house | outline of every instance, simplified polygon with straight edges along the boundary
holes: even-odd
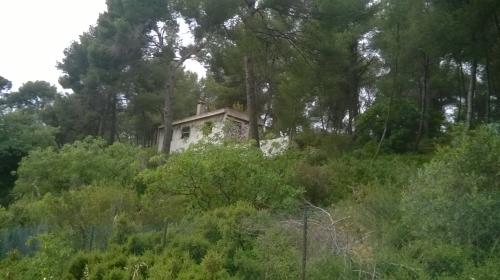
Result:
[[[247,114],[230,108],[225,108],[212,111],[207,111],[205,102],[200,101],[197,106],[196,115],[181,119],[173,122],[173,131],[171,143],[171,153],[183,151],[193,144],[195,144],[204,139],[209,139],[215,142],[221,139],[231,138],[238,140],[243,140],[248,138],[249,128],[249,118]],[[288,146],[288,137],[277,138],[277,139],[261,141],[261,146],[265,148],[264,153],[269,154],[274,154]],[[164,126],[160,126],[158,132],[158,138],[157,140],[159,153],[163,150],[164,132]],[[264,130],[264,125],[260,123],[260,128]]]
[[[230,137],[236,139],[246,139],[248,136],[248,131],[249,119],[247,114],[234,109],[226,108],[208,112],[206,110],[206,106],[203,102],[199,102],[197,106],[197,111],[196,115],[181,119],[173,122],[173,131],[171,145],[171,152],[178,152],[186,149],[192,144],[198,143],[201,139],[220,139]],[[164,127],[160,125],[158,133],[158,151],[162,152],[164,137]]]

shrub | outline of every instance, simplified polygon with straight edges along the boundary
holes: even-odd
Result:
[[[499,168],[500,164],[500,137],[494,130],[484,127],[475,131],[459,136],[451,147],[440,150],[438,154],[416,177],[411,183],[404,195],[402,207],[404,223],[412,229],[412,233],[415,238],[430,239],[438,239],[447,242],[453,242],[467,246],[472,246],[486,251],[494,247],[494,243],[500,238],[500,178]]]
[[[404,152],[414,150],[416,142],[419,124],[419,115],[418,108],[412,103],[406,100],[400,99],[394,99],[391,105],[391,114],[387,124],[387,128],[384,140],[382,144],[382,150],[388,152]],[[386,99],[382,101],[377,102],[360,115],[356,122],[356,138],[358,143],[362,145],[380,141],[382,134],[383,136],[386,121],[389,103]],[[431,117],[429,131],[431,137],[435,136],[439,134],[439,129],[443,119],[440,114]]]
[[[290,185],[291,169],[285,156],[272,158],[265,158],[260,150],[249,145],[234,144],[218,145],[208,144],[192,148],[180,154],[173,155],[164,165],[156,169],[146,171],[141,175],[141,179],[148,188],[145,196],[154,192],[154,198],[163,197],[167,198],[178,196],[190,199],[185,201],[193,208],[202,209],[212,209],[233,204],[239,201],[244,201],[250,203],[258,208],[265,208],[284,209],[294,204],[301,193],[301,189]]]
[[[495,270],[491,269],[490,261],[499,255],[500,251],[497,245],[500,235],[500,176],[498,172],[500,165],[500,136],[494,129],[480,126],[477,130],[456,134],[451,146],[440,149],[431,162],[425,165],[409,183],[408,188],[404,191],[401,206],[401,219],[399,223],[395,223],[391,226],[401,229],[399,247],[394,248],[414,260],[430,278],[456,279],[462,277],[478,279],[489,279],[487,275],[493,275]]]
[[[147,160],[147,152],[137,147],[120,143],[107,146],[104,140],[89,138],[64,146],[59,151],[52,148],[33,151],[30,155],[23,159],[18,170],[18,178],[13,192],[18,195],[26,195],[41,196],[47,192],[58,193],[73,188],[77,188],[95,183],[113,183],[121,185],[131,185],[135,176],[144,168]]]

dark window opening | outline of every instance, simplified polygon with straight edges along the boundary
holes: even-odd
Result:
[[[184,127],[182,127],[181,132],[181,139],[188,139],[190,135],[190,127],[188,126]]]

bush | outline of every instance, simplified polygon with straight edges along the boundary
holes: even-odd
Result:
[[[387,129],[384,140],[382,144],[382,150],[386,152],[405,152],[415,150],[417,135],[419,128],[419,112],[417,107],[411,102],[401,99],[394,99],[391,105],[391,114],[387,125]],[[356,122],[356,137],[358,144],[362,145],[372,143],[378,143],[383,135],[386,121],[389,103],[387,99],[376,103],[367,109],[364,113],[360,115]],[[437,136],[443,119],[442,114],[431,116],[430,120],[429,135],[431,137]]]
[[[465,279],[488,280],[493,279],[497,279],[500,274],[500,257],[492,257],[487,259],[483,262],[473,265],[469,265],[463,270],[465,270],[463,274]]]
[[[284,209],[294,205],[302,192],[300,188],[290,185],[291,172],[292,170],[286,156],[271,158],[264,157],[260,150],[249,145],[234,144],[218,145],[208,144],[192,148],[180,154],[173,155],[164,165],[156,169],[144,172],[141,176],[142,182],[147,186],[146,195],[153,193],[155,198],[162,197],[168,198],[178,196],[190,199],[185,201],[192,207],[199,209],[212,209],[233,204],[239,201],[244,201],[250,203],[258,208]]]
[[[422,241],[417,241],[410,244],[405,248],[410,256],[422,265],[425,270],[432,278],[445,277],[456,277],[462,274],[464,268],[470,259],[471,256],[469,248],[453,245],[448,243],[434,242],[427,240]]]
[[[403,194],[401,205],[401,222],[396,222],[391,226],[399,229],[399,247],[393,248],[414,260],[430,278],[443,278],[454,279],[471,275],[477,276],[493,274],[489,261],[499,256],[500,250],[497,245],[500,238],[500,176],[498,172],[500,164],[500,136],[494,129],[482,127],[474,131],[457,133],[451,147],[441,148],[431,162],[425,165],[409,183],[408,187]],[[486,275],[483,279],[490,279]]]
[[[18,178],[13,192],[19,196],[27,195],[40,196],[48,192],[57,193],[71,189],[89,185],[95,183],[112,183],[125,186],[132,185],[134,177],[144,168],[147,160],[147,152],[137,147],[120,143],[107,146],[104,140],[88,138],[83,141],[79,141],[64,146],[59,151],[51,148],[33,151],[30,155],[23,159],[18,170]]]
[[[169,232],[170,240],[164,254],[158,257],[150,271],[150,276],[155,279],[200,279],[229,279],[230,275],[241,274],[243,279],[262,279],[247,277],[255,272],[248,268],[248,263],[239,261],[242,252],[251,252],[255,246],[256,238],[262,234],[262,229],[266,227],[269,218],[266,212],[257,210],[247,203],[238,203],[231,206],[208,211],[203,214],[194,214],[186,217]],[[256,262],[252,254],[250,259],[246,258],[245,260]],[[267,246],[264,250],[270,249]],[[258,265],[263,266],[264,262]]]
[[[55,136],[57,129],[45,125],[36,117],[32,116],[21,110],[7,114],[0,113],[0,205],[7,205],[12,202],[12,197],[9,196],[9,192],[13,189],[16,176],[15,172],[22,158],[35,148],[56,147]]]
[[[73,257],[69,265],[67,279],[76,279],[74,280],[84,279],[84,276],[88,267],[88,263],[89,263],[88,257],[81,253],[78,253],[77,255]]]
[[[470,133],[459,136],[451,147],[440,150],[437,156],[416,176],[405,193],[402,206],[404,223],[411,229],[414,237],[420,239],[437,239],[447,242],[453,242],[487,251],[491,249],[500,237],[500,175],[498,171],[500,164],[500,137],[494,130],[484,127]]]

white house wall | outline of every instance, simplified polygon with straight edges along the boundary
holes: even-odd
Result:
[[[223,137],[224,120],[224,115],[218,115],[211,117],[193,121],[186,123],[175,125],[173,128],[173,132],[171,146],[171,152],[180,152],[186,149],[191,145],[197,143],[204,138],[214,139]],[[213,126],[212,131],[206,138],[203,133],[203,129],[206,122],[212,122]],[[190,134],[188,138],[182,140],[182,127],[190,126]]]
[[[208,140],[215,143],[226,137],[237,138],[241,140],[248,138],[248,124],[246,122],[225,114],[221,114],[189,121],[179,124],[173,125],[173,132],[171,144],[171,153],[180,152],[184,151],[191,145],[199,143],[202,140]],[[287,136],[274,139],[268,140],[261,140],[261,149],[265,155],[271,156],[281,153],[289,147],[289,140]],[[158,134],[158,151],[161,152],[162,150],[164,138],[164,129],[159,129]],[[207,122],[211,122],[213,125],[211,133],[206,136],[203,131]],[[182,139],[182,128],[186,127],[190,126],[190,134],[188,138]],[[239,122],[241,125],[241,130],[238,134],[231,125],[232,122]]]
[[[163,148],[164,138],[165,135],[164,134],[165,131],[162,127],[161,129],[158,129],[157,137],[157,141],[158,149],[157,147],[158,152],[162,152]]]

